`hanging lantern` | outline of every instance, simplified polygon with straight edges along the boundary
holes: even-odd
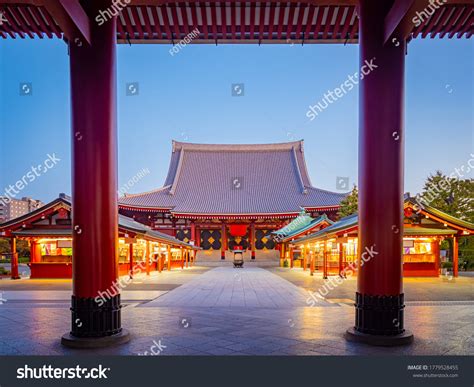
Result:
[[[247,233],[247,225],[245,224],[232,224],[231,226],[230,224],[230,229],[229,231],[230,235],[234,236],[235,237],[242,237],[246,235]]]
[[[404,209],[404,213],[405,217],[409,217],[408,218],[412,217],[413,213],[413,209],[410,207],[408,207]]]

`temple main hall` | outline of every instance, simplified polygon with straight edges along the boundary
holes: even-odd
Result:
[[[303,141],[281,143],[240,145],[232,144],[199,144],[173,141],[168,173],[163,186],[152,191],[136,194],[128,194],[119,198],[119,210],[121,214],[128,216],[157,230],[203,248],[198,253],[198,259],[230,259],[234,247],[239,246],[246,250],[244,259],[279,259],[278,245],[272,236],[272,232],[280,229],[304,211],[313,217],[324,215],[335,221],[340,203],[347,193],[337,193],[317,188],[312,185],[306,165]]]

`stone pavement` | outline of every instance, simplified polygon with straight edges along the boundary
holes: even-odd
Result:
[[[278,276],[263,269],[237,269],[217,268],[199,275],[190,276],[190,281],[150,302],[128,302],[123,309],[123,324],[131,333],[132,340],[125,345],[97,350],[74,350],[62,347],[59,340],[62,334],[69,330],[70,314],[67,304],[45,304],[11,300],[0,305],[0,354],[29,354],[33,355],[88,354],[145,355],[158,348],[161,355],[337,355],[473,355],[474,309],[469,301],[413,303],[406,308],[406,326],[415,333],[415,342],[412,346],[393,348],[382,348],[350,343],[343,339],[344,330],[353,324],[354,308],[344,303],[324,303],[315,307],[305,306],[306,292]],[[208,304],[199,298],[195,299],[195,292],[210,300]],[[285,297],[284,292],[291,292],[292,297]]]

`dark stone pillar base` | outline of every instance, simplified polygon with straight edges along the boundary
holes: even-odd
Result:
[[[110,336],[100,337],[76,337],[69,333],[63,335],[61,339],[61,344],[67,347],[72,348],[80,349],[95,348],[100,348],[113,346],[123,344],[130,340],[130,336],[127,330],[122,328],[120,332],[116,334]]]
[[[362,342],[374,345],[390,346],[410,344],[413,340],[413,334],[404,330],[404,295],[400,294],[397,296],[379,296],[362,294],[357,292],[355,305],[356,309],[355,326],[346,332],[346,338],[350,341]]]
[[[63,336],[61,340],[62,344],[69,347],[78,348],[92,348],[101,347],[123,343],[129,340],[129,333],[121,328],[121,307],[120,294],[111,297],[97,298],[98,303],[94,298],[82,298],[74,296],[71,297],[71,312],[72,316],[71,327],[71,332]],[[108,296],[104,291],[104,296]]]
[[[361,333],[354,328],[349,328],[344,335],[347,341],[362,343],[371,345],[376,346],[396,346],[407,345],[412,344],[414,340],[414,336],[411,332],[406,330],[402,333],[397,335],[388,336],[384,335],[377,335]]]

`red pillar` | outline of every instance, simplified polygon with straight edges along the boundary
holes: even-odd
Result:
[[[226,246],[227,244],[227,234],[226,225],[224,224],[222,224],[221,229],[221,259],[224,260],[225,258],[225,252],[227,248]]]
[[[344,249],[344,245],[343,243],[339,243],[339,275],[340,277],[344,277],[343,272],[344,269],[343,264]]]
[[[108,0],[97,0],[93,2],[83,2],[84,7],[90,18],[90,30],[91,44],[82,41],[80,45],[72,39],[69,45],[70,55],[72,150],[73,266],[72,326],[71,333],[63,336],[62,344],[77,347],[104,346],[128,341],[128,333],[121,328],[121,307],[120,294],[116,287],[112,286],[118,275],[118,259],[117,153],[116,106],[116,16],[100,26],[92,20],[98,12],[110,6],[112,2]]]
[[[196,228],[196,240],[195,245],[199,247],[200,247],[200,243],[201,237],[200,229],[197,227]]]
[[[324,243],[323,260],[323,279],[327,279],[328,277],[328,272],[327,268],[328,264],[328,255],[327,246],[327,242]]]
[[[129,275],[132,280],[133,277],[133,243],[130,243],[129,246]]]
[[[20,279],[19,273],[18,262],[18,255],[16,245],[16,238],[12,236],[11,241],[11,254],[12,252],[11,261],[11,279],[15,280],[16,279]]]
[[[294,247],[292,246],[290,246],[289,249],[290,264],[290,268],[293,268],[294,250]]]
[[[196,243],[196,227],[195,222],[191,222],[191,236],[190,238],[192,242],[194,242],[195,245]]]
[[[454,236],[453,239],[453,275],[454,277],[458,277],[458,272],[459,270],[458,265],[459,267],[458,257],[459,253],[458,241],[458,237]]]
[[[346,336],[349,340],[362,341],[370,344],[387,345],[407,344],[413,340],[413,336],[404,329],[403,319],[404,301],[402,285],[403,186],[404,168],[403,164],[404,134],[403,124],[404,110],[404,75],[406,42],[402,38],[395,44],[391,41],[384,44],[385,17],[394,1],[388,0],[361,0],[359,4],[359,32],[360,68],[368,69],[369,63],[377,66],[360,81],[359,130],[359,262],[355,327],[348,330]]]
[[[251,254],[251,259],[254,260],[255,260],[256,256],[255,245],[255,223],[252,222],[250,228],[250,236]]]
[[[167,255],[168,259],[167,270],[170,271],[171,269],[171,262],[172,256],[171,247],[169,244],[167,247]]]
[[[148,241],[146,241],[145,262],[146,275],[150,275],[150,242]]]
[[[315,257],[315,253],[314,255],[310,250],[310,275],[313,276],[315,269],[314,261]]]

